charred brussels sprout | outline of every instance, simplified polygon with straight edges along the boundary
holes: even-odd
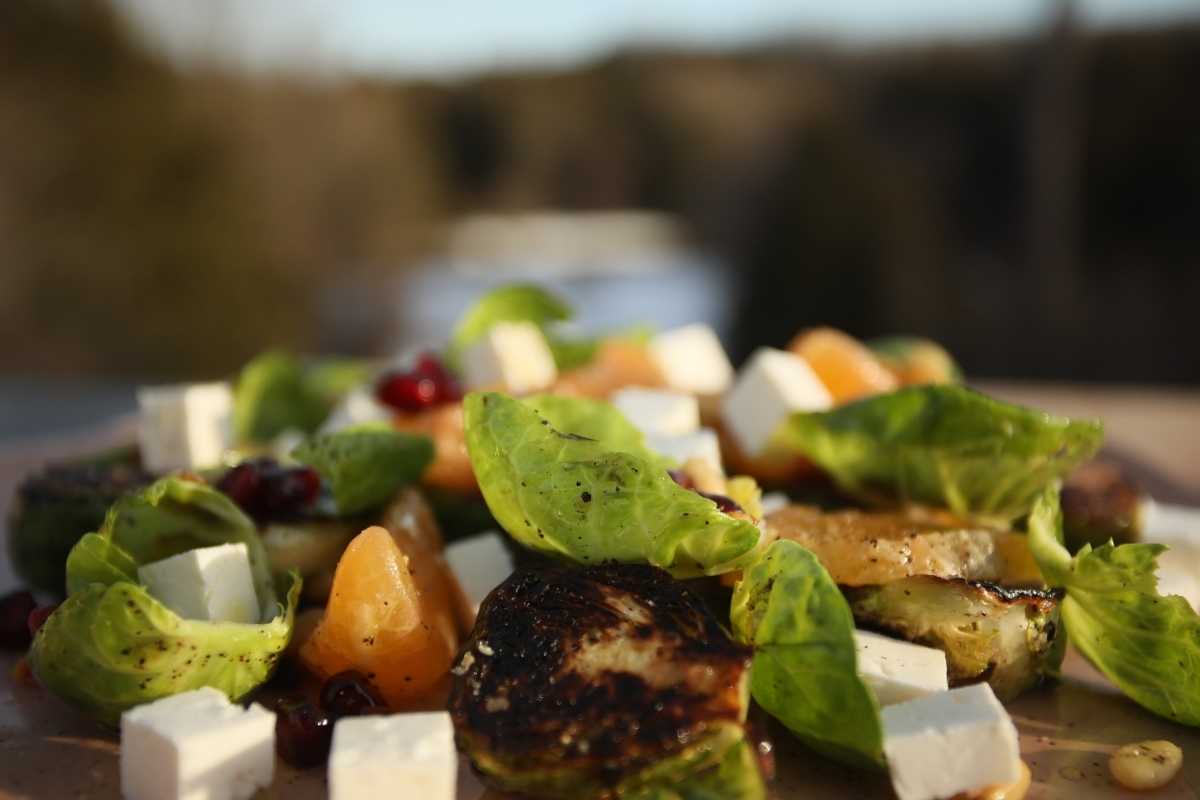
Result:
[[[986,680],[1001,700],[1010,699],[1057,672],[1066,638],[1060,635],[1059,604],[1061,593],[1032,589],[1006,589],[991,583],[920,576],[877,586],[844,589],[857,625],[945,651],[951,686]]]
[[[65,564],[69,551],[83,535],[100,527],[110,506],[123,494],[149,485],[154,478],[141,468],[137,449],[125,448],[87,460],[53,465],[25,480],[18,489],[8,523],[8,548],[16,573],[35,588],[60,595],[65,592]]]
[[[764,797],[763,782],[745,748],[750,649],[734,643],[697,598],[663,571],[646,565],[615,565],[582,569],[555,565],[516,573],[488,596],[458,663],[450,703],[458,744],[492,787],[542,797],[597,798],[621,797]]]

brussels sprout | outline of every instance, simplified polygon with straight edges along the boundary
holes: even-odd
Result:
[[[1157,585],[1157,559],[1168,546],[1155,543],[1084,545],[1073,557],[1063,544],[1062,519],[1057,487],[1049,487],[1038,499],[1028,519],[1029,546],[1049,584],[1066,590],[1062,606],[1062,620],[1073,644],[1105,675],[1130,698],[1161,717],[1192,726],[1200,726],[1200,672],[1195,665],[1200,662],[1200,617],[1184,597],[1160,595]]]
[[[720,511],[714,501],[678,486],[666,471],[664,462],[622,431],[629,424],[608,404],[570,398],[535,398],[526,402],[495,393],[474,393],[464,400],[466,436],[471,461],[482,493],[496,519],[513,538],[530,548],[585,564],[612,561],[654,564],[681,578],[730,571],[755,550],[762,536],[759,528],[751,522]],[[539,405],[572,426],[561,430],[536,410]],[[588,434],[607,436],[598,440]]]
[[[1114,464],[1094,460],[1081,466],[1068,476],[1061,490],[1061,504],[1066,545],[1073,552],[1088,543],[1097,548],[1111,540],[1118,544],[1137,542],[1142,538],[1146,495],[1137,485]]]
[[[886,367],[905,385],[952,383],[961,383],[964,379],[962,371],[950,354],[938,343],[925,338],[908,336],[897,336],[875,339],[865,343]]]
[[[544,328],[553,323],[569,320],[574,314],[569,306],[560,299],[537,286],[520,284],[513,284],[500,287],[485,294],[460,318],[452,334],[445,353],[445,361],[454,369],[458,369],[462,355],[468,347],[482,337],[495,325],[502,322],[530,322]]]
[[[369,423],[311,437],[292,450],[292,458],[313,467],[330,487],[338,515],[352,515],[383,506],[401,486],[417,481],[434,456],[433,442],[427,437],[398,431],[383,423]]]
[[[204,686],[216,687],[237,700],[267,680],[290,638],[301,582],[293,573],[284,608],[278,604],[264,550],[252,523],[227,497],[204,485],[169,477],[136,494],[124,497],[115,504],[98,533],[85,534],[66,560],[70,595],[37,632],[29,656],[34,674],[45,688],[106,723],[115,724],[122,711],[139,704]],[[252,576],[265,621],[261,624],[219,623],[181,619],[137,583],[137,567],[187,550],[227,542],[244,542],[249,550]]]
[[[142,469],[136,448],[124,448],[83,460],[52,465],[39,473],[26,478],[17,491],[7,524],[9,554],[17,574],[34,588],[58,595],[65,593],[65,565],[68,553],[83,534],[95,530],[101,525],[110,506],[124,493],[149,485],[154,478]]]
[[[1009,700],[1058,672],[1066,637],[1060,633],[1059,592],[1030,589],[1008,589],[986,582],[916,576],[882,585],[844,589],[856,622],[863,627],[943,650],[947,657],[949,682],[952,686],[986,680],[1000,699]]]
[[[259,355],[243,367],[236,384],[234,410],[234,426],[237,439],[241,444],[268,442],[288,430],[310,433],[316,430],[328,415],[341,396],[368,379],[372,368],[365,362],[346,359],[328,359],[306,364],[286,353],[271,351]]]
[[[1103,439],[1103,427],[1098,421],[1065,419],[996,400],[957,385],[911,387],[858,401],[827,412],[793,414],[780,430],[781,441],[824,468],[843,490],[869,501],[894,503],[899,500],[946,508],[957,514],[1008,522],[1027,513],[1040,492],[1096,453]]]
[[[664,571],[640,564],[582,568],[553,565],[517,572],[487,597],[458,663],[449,705],[459,746],[493,788],[536,796],[573,798],[632,797],[763,797],[762,779],[737,749],[744,741],[750,649],[734,643],[700,601]]]
[[[858,675],[853,619],[844,598],[814,555],[792,541],[776,541],[747,568],[733,595],[730,616],[737,639],[756,648],[752,667],[751,692],[757,704],[777,718],[812,749],[855,766],[882,767],[882,725],[875,696]]]

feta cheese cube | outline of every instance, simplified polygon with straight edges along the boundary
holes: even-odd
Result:
[[[545,337],[539,328],[531,322],[502,322],[493,326],[484,336],[465,351],[462,358],[462,368],[465,384],[469,389],[496,388],[515,394],[535,392],[549,387],[557,378],[557,371],[553,355]]]
[[[874,691],[881,706],[892,705],[948,689],[946,653],[938,649],[927,647],[865,631],[856,631],[855,638],[859,675]]]
[[[788,495],[783,492],[778,491],[774,491],[763,494],[760,503],[763,516],[765,517],[790,506],[792,502]]]
[[[335,724],[328,770],[329,800],[373,800],[377,798],[397,796],[413,797],[422,800],[455,800],[458,760],[450,716],[446,711],[378,716],[344,717]]]
[[[229,701],[221,691],[206,687],[133,708],[121,715],[120,779],[123,796],[129,800],[245,800],[272,782],[275,764],[275,715],[256,703],[245,709]]]
[[[1011,719],[986,682],[930,695],[883,708],[884,746],[894,789],[900,800],[934,800],[1016,781],[1020,774],[1020,757],[1017,731]]]
[[[723,402],[723,418],[728,428],[747,455],[755,457],[768,450],[775,431],[792,412],[826,410],[832,406],[832,399],[827,389],[804,359],[789,352],[768,348],[760,348],[751,357]]]
[[[184,618],[220,622],[257,623],[262,619],[251,572],[247,545],[242,543],[199,548],[139,567],[138,578],[155,598]]]
[[[233,392],[228,382],[145,387],[139,388],[137,395],[140,411],[139,439],[143,465],[152,472],[164,473],[176,470],[210,467],[220,463],[223,453],[233,445]]]
[[[693,458],[706,462],[717,474],[724,475],[719,439],[714,430],[703,428],[694,432],[678,436],[669,436],[651,435],[646,437],[646,446],[655,452],[678,461],[681,466]]]
[[[711,327],[703,324],[693,324],[658,334],[651,341],[649,347],[651,355],[670,388],[695,394],[718,394],[728,388],[733,376],[733,368],[715,332]]]
[[[476,614],[483,599],[512,573],[515,565],[500,533],[490,531],[451,543],[445,547],[444,555],[473,609]]]
[[[377,399],[373,386],[368,385],[356,388],[343,397],[319,429],[323,433],[332,433],[360,424],[389,421],[395,415],[395,411]]]
[[[700,426],[699,403],[694,395],[635,387],[628,387],[617,392],[610,398],[613,405],[636,427],[648,435],[677,436],[695,432]]]

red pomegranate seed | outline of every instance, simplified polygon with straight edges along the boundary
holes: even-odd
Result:
[[[462,393],[458,383],[435,355],[426,353],[418,357],[412,369],[408,371],[388,373],[381,378],[376,387],[377,396],[380,401],[401,411],[416,412],[438,405],[461,400]]]
[[[31,639],[58,607],[58,603],[54,605],[39,607],[30,612],[27,619],[27,628]]]
[[[272,459],[263,458],[245,462],[229,470],[217,483],[217,488],[228,496],[246,513],[260,522],[294,516],[309,506],[318,498],[321,488],[321,478],[315,470],[309,467],[282,467]]]
[[[306,702],[298,700],[286,700],[278,703],[276,721],[276,748],[279,755],[286,762],[297,767],[309,767],[324,763],[329,753],[333,729],[333,720],[323,711]]]
[[[0,597],[0,647],[11,649],[23,649],[28,646],[31,640],[31,634],[27,622],[30,615],[36,607],[36,602],[31,592],[22,590]]]

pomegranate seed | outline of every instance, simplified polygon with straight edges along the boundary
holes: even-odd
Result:
[[[460,400],[462,393],[458,383],[435,355],[426,353],[418,357],[412,369],[408,371],[388,373],[381,378],[376,387],[376,394],[380,401],[401,411],[416,412],[435,406]]]
[[[276,751],[283,760],[296,767],[308,767],[324,763],[329,754],[333,729],[333,722],[328,715],[308,702],[296,700],[284,700],[277,704],[276,727]]]
[[[227,495],[241,508],[248,509],[252,506],[259,490],[261,479],[259,468],[251,462],[246,462],[238,465],[229,470],[218,482],[216,488]]]
[[[37,606],[31,591],[21,590],[9,594],[0,599],[0,647],[12,649],[23,649],[29,646],[31,635],[27,623],[30,615]]]
[[[697,491],[697,494],[716,503],[719,510],[725,513],[741,512],[743,510],[739,504],[727,496],[713,493],[709,493]]]
[[[335,717],[366,715],[384,710],[384,703],[370,684],[368,678],[358,671],[348,670],[332,676],[323,684],[320,694],[320,702],[323,709]]]
[[[244,511],[259,522],[290,517],[301,512],[318,498],[321,488],[320,475],[310,467],[283,467],[271,459],[257,459],[242,463],[228,471],[217,483],[217,488],[228,496]]]
[[[30,612],[27,618],[27,628],[31,639],[58,607],[58,603],[54,605],[39,607]]]
[[[668,473],[675,483],[683,488],[691,490],[695,489],[695,484],[689,475],[682,470],[669,470]]]
[[[681,470],[669,470],[668,473],[675,482],[681,487],[692,491],[716,503],[719,510],[725,513],[741,512],[743,508],[728,496],[700,491],[695,487],[695,483],[688,474]]]

